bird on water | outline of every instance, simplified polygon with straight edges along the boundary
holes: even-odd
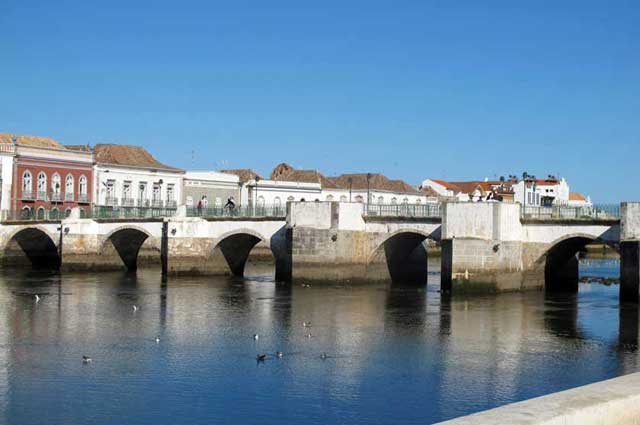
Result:
[[[279,351],[276,353],[276,354],[278,358],[283,358],[283,352]]]
[[[161,342],[160,341],[160,340],[159,336],[156,336],[155,341],[157,343]]]
[[[90,363],[92,362],[92,358],[88,356],[84,355],[83,354],[82,359],[83,363],[88,364],[86,363]]]
[[[133,305],[133,310],[135,313],[138,309],[139,308],[135,305]]]
[[[267,355],[265,354],[258,354],[256,358],[257,361],[260,362],[264,361],[266,359]]]
[[[38,294],[35,294],[34,298],[36,303],[38,303],[40,300],[40,298]]]
[[[258,334],[254,334],[253,337],[254,340],[258,340],[259,339],[259,335]]]

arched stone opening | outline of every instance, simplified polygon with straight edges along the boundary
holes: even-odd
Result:
[[[428,261],[427,250],[424,243],[428,238],[425,234],[408,231],[395,234],[387,239],[375,250],[372,262],[378,261],[382,260],[385,264],[390,278],[393,283],[418,284],[426,284],[428,277]]]
[[[134,228],[124,228],[114,232],[107,237],[102,253],[108,255],[110,250],[115,250],[125,267],[129,271],[135,271],[138,267],[138,259],[141,249],[149,237],[149,234],[141,230]],[[158,257],[159,259],[159,250]]]
[[[586,235],[578,235],[568,237],[554,244],[546,253],[544,259],[544,268],[545,290],[551,292],[578,292],[580,277],[579,257],[579,253],[586,251],[587,246],[595,243],[608,244],[593,237]]]
[[[8,266],[30,264],[35,268],[40,269],[58,270],[61,263],[57,246],[49,235],[44,231],[37,228],[26,228],[16,233],[11,239],[5,248],[4,259],[3,263]]]
[[[263,239],[256,235],[248,233],[236,233],[225,237],[220,240],[215,247],[213,253],[214,261],[221,256],[224,258],[224,261],[230,273],[235,276],[244,276],[247,260],[252,250]]]

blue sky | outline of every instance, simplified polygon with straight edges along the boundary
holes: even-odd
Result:
[[[458,180],[518,174],[525,170],[541,177],[554,172],[566,177],[574,189],[589,194],[597,201],[640,200],[640,1],[374,1],[183,1],[35,2],[0,0],[0,131],[50,136],[68,144],[110,142],[143,145],[164,162],[186,168],[253,168],[266,175],[282,160],[301,168],[316,168],[329,175],[345,172],[380,172],[416,184],[428,177]]]

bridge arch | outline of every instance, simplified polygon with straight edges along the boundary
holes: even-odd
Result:
[[[213,244],[213,251],[212,256],[216,257],[222,255],[229,270],[234,276],[243,276],[245,269],[247,260],[252,249],[259,243],[269,239],[254,230],[245,228],[230,231],[225,233],[216,238]]]
[[[6,259],[9,251],[21,251],[27,258],[34,268],[43,269],[51,269],[56,270],[60,268],[61,263],[56,240],[56,235],[51,234],[47,229],[37,226],[29,226],[17,229],[8,236],[7,242],[3,248]],[[16,245],[20,248],[17,250],[13,247]],[[8,264],[13,263],[9,259]]]
[[[392,282],[397,283],[426,284],[428,275],[427,252],[423,244],[426,239],[437,240],[437,235],[418,229],[400,229],[386,236],[383,241],[377,244],[369,256],[368,263],[369,267],[375,264],[384,263]]]
[[[619,252],[619,247],[612,242],[603,238],[599,235],[584,233],[572,233],[561,237],[548,244],[543,254],[539,257],[535,263],[535,268],[539,270],[544,270],[544,286],[546,291],[555,292],[577,292],[579,283],[579,270],[578,253],[585,249],[586,246],[594,242],[606,244]]]
[[[102,254],[108,252],[110,245],[114,248],[127,270],[132,271],[136,271],[138,264],[138,255],[142,246],[152,235],[145,229],[141,227],[132,225],[127,225],[113,230],[105,235],[103,244],[101,250]]]

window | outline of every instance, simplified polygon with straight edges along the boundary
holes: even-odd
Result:
[[[45,173],[43,172],[38,173],[37,184],[38,192],[41,193],[45,193],[47,189],[47,177]]]
[[[326,197],[326,201],[333,201],[334,197],[331,195],[327,195]]]
[[[53,207],[55,208],[51,209],[49,216],[50,219],[55,220],[59,218],[59,212],[58,208]]]
[[[186,199],[186,206],[189,207],[193,207],[194,203],[193,198],[192,196],[187,196]]]
[[[408,204],[409,201],[408,198],[405,197],[403,200],[403,204]]]
[[[281,201],[280,197],[275,197],[274,200],[274,206],[276,207],[280,207],[281,203]]]
[[[115,180],[113,179],[108,179],[106,185],[106,195],[108,199],[116,198],[115,197]]]
[[[147,182],[140,182],[139,186],[139,190],[138,197],[140,200],[145,200],[147,197]]]
[[[379,204],[383,204],[384,202],[384,198],[383,196],[379,196],[378,198],[378,202]]]
[[[43,207],[39,207],[37,211],[37,219],[40,220],[44,220],[45,216],[45,211]]]
[[[65,218],[68,218],[71,214],[71,210],[72,212],[71,208],[67,208],[65,211]]]
[[[536,205],[540,205],[540,194],[536,194]]]
[[[396,197],[392,197],[391,202],[391,204],[397,204],[397,199]]]
[[[32,214],[32,211],[30,207],[24,207],[21,212],[21,217],[22,219],[26,219],[31,218]]]
[[[217,207],[221,207],[222,205],[222,201],[221,197],[216,197],[215,200],[215,206]]]
[[[264,206],[265,204],[265,198],[263,196],[259,196],[258,199],[258,205],[260,206]]]
[[[167,201],[172,201],[174,200],[175,190],[175,185],[173,184],[168,184],[167,186],[166,193]]]
[[[79,179],[79,193],[82,195],[86,195],[87,193],[88,188],[87,185],[87,180],[86,176],[82,175]]]
[[[23,173],[22,180],[22,188],[23,192],[31,192],[32,188],[32,177],[31,173],[28,170]]]
[[[58,173],[54,173],[52,177],[51,186],[52,193],[59,194],[61,190],[61,178],[59,174]]]
[[[289,196],[287,199],[287,201],[293,201],[296,199],[292,196]]]
[[[528,197],[527,195],[528,203],[528,204],[532,204],[532,193],[530,192],[528,192]]]
[[[421,204],[422,202],[422,201],[419,197],[416,201],[416,204]]]
[[[65,183],[65,193],[68,194],[73,194],[74,192],[74,177],[70,174],[66,176]]]
[[[131,195],[132,183],[131,181],[124,181],[123,183],[122,198],[125,199],[131,199]]]
[[[340,202],[347,202],[347,198],[346,195],[342,195],[341,197],[340,195]]]
[[[363,196],[359,195],[357,196],[356,196],[355,200],[357,201],[355,202],[363,203],[364,201],[364,200]]]
[[[160,184],[156,183],[153,184],[152,200],[155,201],[160,201],[161,199],[161,188]]]

